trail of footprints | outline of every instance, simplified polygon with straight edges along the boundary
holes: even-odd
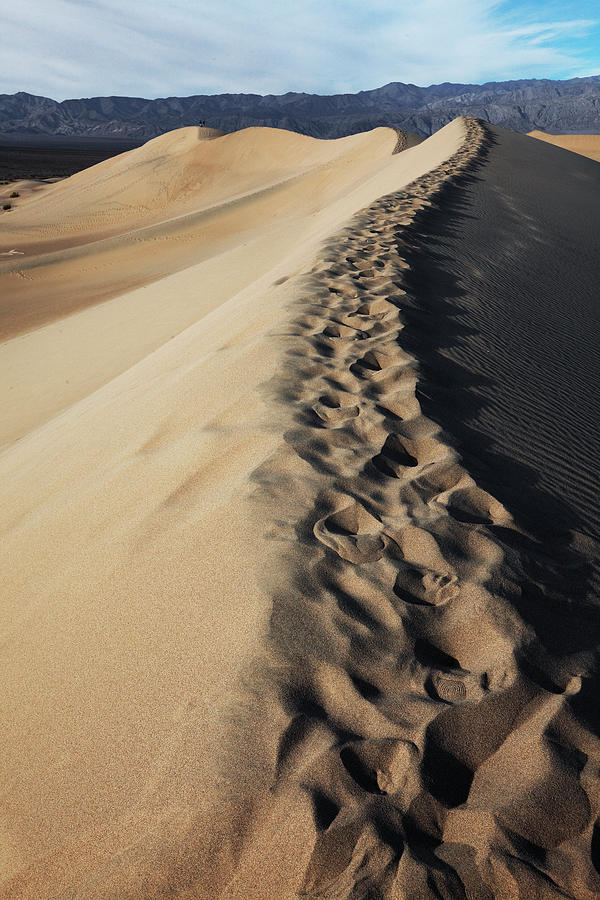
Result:
[[[297,640],[306,647],[288,668],[283,695],[290,722],[280,742],[277,791],[292,779],[311,794],[318,836],[303,888],[304,896],[326,898],[518,897],[529,884],[532,896],[594,896],[595,883],[571,893],[576,864],[561,862],[562,885],[554,882],[553,838],[530,844],[536,828],[527,806],[550,805],[556,783],[545,783],[548,749],[527,743],[532,717],[540,717],[539,734],[560,711],[565,698],[579,690],[580,678],[565,676],[554,692],[543,691],[520,674],[515,651],[529,640],[526,626],[494,590],[495,576],[505,555],[493,528],[514,528],[508,512],[468,476],[436,425],[423,416],[416,396],[417,364],[398,344],[405,301],[403,243],[417,212],[432,203],[445,180],[469,169],[486,137],[478,120],[469,120],[466,144],[448,161],[407,188],[372,205],[330,248],[310,277],[310,296],[294,323],[295,337],[288,356],[290,389],[299,422],[289,441],[319,476],[319,496],[306,527],[309,564],[296,600],[307,624]],[[578,772],[563,766],[561,814],[575,835],[593,827],[589,803],[578,783]]]

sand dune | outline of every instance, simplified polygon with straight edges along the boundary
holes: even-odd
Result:
[[[1,897],[277,898],[596,897],[600,890],[597,689],[597,511],[593,491],[597,417],[587,388],[598,383],[593,237],[599,184],[594,163],[472,120],[459,119],[416,147],[386,128],[329,143],[262,128],[202,141],[194,128],[168,135],[49,189],[16,211],[1,239],[25,254],[3,262],[5,342],[0,345],[5,421],[0,465],[3,574],[0,735],[3,784]],[[61,209],[66,223],[57,239],[48,228]],[[100,227],[89,206],[107,211]]]
[[[122,877],[114,857],[133,844],[147,866],[155,840],[193,852],[198,819],[229,800],[236,809],[249,810],[247,794],[269,778],[262,756],[254,746],[223,770],[223,733],[240,692],[238,680],[261,647],[271,599],[257,583],[265,568],[264,520],[249,500],[255,489],[249,474],[286,443],[259,386],[276,373],[279,341],[271,332],[286,332],[288,298],[298,290],[294,276],[310,267],[320,241],[373,198],[422,174],[460,145],[464,129],[459,121],[422,151],[391,155],[398,137],[387,129],[316,149],[330,161],[275,192],[261,192],[250,207],[224,204],[222,229],[229,253],[209,234],[204,236],[206,261],[156,282],[152,287],[66,316],[57,296],[53,322],[2,344],[6,419],[21,437],[2,453],[4,633],[8,642],[2,660],[6,698],[1,756],[13,788],[6,800],[6,874],[8,895],[50,896],[61,890],[95,891],[94,883]],[[62,268],[62,296],[81,289],[81,268],[98,265],[90,245],[82,265]],[[27,261],[37,292],[46,289],[45,262],[31,255]],[[269,724],[269,715],[246,711],[260,742]],[[188,259],[203,256],[200,225]],[[148,244],[145,261],[156,255],[156,245]]]
[[[530,136],[562,148],[582,155],[596,161],[600,161],[600,135],[594,134],[592,135],[582,134],[553,135],[539,130],[535,130],[527,134]]]
[[[185,129],[94,167],[55,186],[28,209],[16,210],[2,234],[2,249],[24,253],[0,262],[0,333],[9,340],[0,346],[0,363],[7,374],[4,417],[0,443],[12,440],[116,376],[269,270],[303,242],[316,242],[376,196],[423,173],[447,140],[458,141],[456,128],[423,151],[416,148],[392,156],[398,136],[388,128],[330,143],[272,129],[252,129],[200,144],[193,129]],[[38,255],[19,240],[21,219],[41,208],[48,221],[60,219],[64,210],[85,208],[85,197],[100,197],[103,190],[123,233],[98,242],[81,224],[81,244]],[[128,191],[142,191],[149,158],[156,169],[170,147],[162,178],[175,178],[173,168],[192,167],[194,146],[200,157],[194,164],[197,212],[175,216],[178,200],[158,202],[151,186],[147,205],[157,204],[163,221],[139,228],[133,227],[126,208],[121,221],[117,204]],[[114,192],[110,175],[114,169],[123,194]],[[240,198],[241,183],[248,187],[250,178],[256,188]],[[31,227],[36,242],[47,226]],[[245,173],[246,158],[254,172],[252,179]],[[209,193],[216,205],[206,211]],[[214,201],[218,181],[220,202]],[[148,147],[158,142],[160,153]]]
[[[277,129],[252,128],[208,140],[203,134],[207,129],[189,127],[159,136],[139,148],[112,158],[63,180],[45,191],[34,204],[10,217],[11,240],[20,241],[23,249],[33,247],[38,252],[48,252],[61,246],[72,247],[74,243],[84,243],[190,213],[197,213],[269,188],[319,166],[329,164],[349,155],[355,165],[360,156],[372,162],[394,134],[388,129],[337,141],[321,141]]]

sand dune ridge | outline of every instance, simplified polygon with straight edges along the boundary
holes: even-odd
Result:
[[[568,701],[579,692],[586,664],[574,658],[558,662],[547,655],[513,602],[533,573],[523,566],[525,536],[502,504],[476,484],[436,424],[424,417],[418,401],[419,362],[402,348],[403,308],[412,303],[403,250],[419,237],[420,220],[450,181],[473,176],[491,139],[481,122],[469,120],[465,145],[453,157],[402,191],[374,203],[333,240],[309,276],[284,363],[287,376],[277,384],[281,403],[296,412],[285,439],[304,463],[301,492],[292,466],[274,479],[267,465],[256,474],[273,506],[269,518],[284,519],[280,540],[290,543],[289,592],[279,583],[273,595],[272,638],[280,696],[288,721],[280,739],[274,802],[282,811],[304,793],[312,808],[316,835],[298,894],[335,900],[374,896],[517,897],[524,883],[532,896],[544,896],[550,880],[561,895],[592,899],[600,883],[588,874],[577,844],[591,842],[599,807],[592,808],[577,764],[558,762],[575,739]],[[243,856],[240,868],[259,872],[263,863],[261,846]],[[583,745],[597,759],[600,745],[590,733]],[[540,847],[536,865],[519,841]]]

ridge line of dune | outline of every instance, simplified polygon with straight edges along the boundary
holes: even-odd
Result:
[[[255,474],[276,519],[279,539],[288,541],[289,584],[272,585],[272,670],[287,724],[280,737],[273,796],[282,811],[301,793],[311,801],[316,835],[299,894],[316,898],[395,896],[509,896],[514,870],[532,863],[519,843],[519,822],[526,821],[525,836],[539,836],[540,845],[582,831],[591,841],[594,817],[577,777],[564,773],[566,798],[559,814],[540,822],[538,804],[550,752],[545,730],[582,683],[577,665],[558,667],[536,647],[531,631],[510,603],[524,575],[515,551],[521,533],[504,506],[477,485],[437,426],[422,414],[418,399],[418,362],[399,347],[403,305],[412,302],[403,279],[413,223],[448,182],[472,172],[485,156],[489,138],[481,121],[467,118],[465,143],[451,158],[397,193],[385,196],[358,215],[330,244],[308,278],[285,357],[285,374],[275,388],[278,398],[295,412],[285,441],[305,464],[301,487],[297,475],[276,479],[264,468]],[[512,796],[503,796],[506,767],[519,773]],[[553,860],[535,863],[541,880],[550,878]],[[597,740],[590,749],[600,759]]]

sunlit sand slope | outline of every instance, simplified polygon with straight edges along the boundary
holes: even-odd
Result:
[[[274,129],[251,129],[210,141],[197,141],[195,129],[184,129],[81,173],[57,185],[2,223],[1,239],[6,250],[17,254],[0,261],[0,322],[4,337],[20,336],[3,344],[0,359],[7,377],[5,413],[0,442],[14,438],[117,375],[267,271],[303,241],[327,234],[371,198],[427,168],[437,145],[392,155],[398,136],[388,128],[338,141],[321,141]],[[104,204],[121,233],[98,241],[88,219],[90,209]],[[178,215],[181,194],[174,187],[183,169],[189,174],[188,214]],[[69,223],[71,237],[61,237],[62,250],[47,253],[62,222]],[[140,227],[133,196],[136,192],[146,203],[143,214],[158,221]],[[33,244],[21,241],[20,222],[28,217],[33,222],[28,231]],[[168,290],[161,282],[167,275],[173,277]],[[143,289],[122,291],[144,283]]]
[[[50,261],[27,248],[17,264],[7,261],[3,297],[19,335],[0,345],[5,435],[0,461],[2,582],[1,721],[3,897],[166,896],[189,889],[191,896],[210,896],[232,877],[245,832],[272,780],[272,764],[286,715],[256,662],[265,654],[272,595],[262,579],[285,565],[270,553],[275,544],[253,473],[286,449],[287,418],[267,384],[279,373],[281,343],[290,329],[289,302],[301,291],[298,276],[311,270],[321,242],[371,201],[416,179],[457,151],[465,135],[459,120],[421,146],[392,156],[398,136],[387,129],[327,144],[267,130],[230,138],[247,143],[226,153],[256,169],[256,154],[274,157],[255,192],[241,199],[232,162],[230,201],[224,188],[216,211],[191,213],[186,232],[166,219],[152,239],[127,230],[111,246],[95,240],[59,251]],[[132,247],[132,270],[149,266],[154,284],[90,306],[88,286],[119,282],[118,264],[128,262]],[[223,167],[220,148],[229,136],[200,145],[215,154],[214,168]],[[34,328],[30,313],[36,302],[47,305],[43,327]],[[29,214],[52,201],[51,193],[31,201]],[[82,296],[75,313],[70,299]],[[289,865],[301,866],[303,851]]]
[[[600,161],[600,135],[596,134],[590,135],[569,134],[565,135],[554,135],[538,130],[530,132],[528,136],[541,140],[590,158],[596,161]]]

